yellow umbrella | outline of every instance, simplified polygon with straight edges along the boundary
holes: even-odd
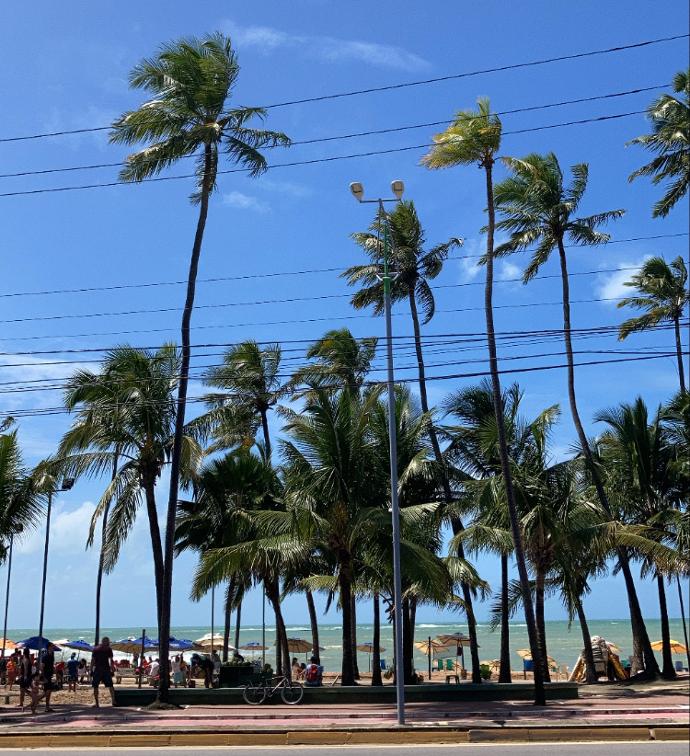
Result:
[[[0,638],[0,650],[4,646],[5,650],[13,650],[17,648],[17,644],[13,641],[9,639],[5,638]]]
[[[671,639],[670,644],[672,654],[686,654],[687,650],[686,646],[675,640]],[[652,643],[651,644],[652,649],[659,651],[663,651],[663,641],[659,640]]]
[[[451,644],[445,643],[439,640],[433,639],[415,642],[415,647],[427,655],[431,654],[435,655],[441,652],[446,651],[450,648]]]
[[[530,661],[532,660],[532,656],[531,652],[527,649],[520,649],[515,652],[524,660]],[[558,667],[558,663],[552,656],[547,656],[547,660],[550,667],[557,669]]]

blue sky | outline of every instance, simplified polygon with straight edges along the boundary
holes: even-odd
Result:
[[[1,21],[3,137],[102,126],[141,100],[127,85],[128,69],[164,41],[218,29],[233,35],[242,69],[235,100],[239,104],[257,105],[446,75],[687,32],[688,8],[681,0],[664,3],[619,1],[566,3],[365,2],[217,3],[200,0],[193,4],[119,1],[55,3],[39,0],[31,5],[4,4]],[[360,179],[370,194],[386,193],[390,179],[403,178],[433,244],[457,235],[467,239],[462,256],[482,251],[483,175],[473,167],[432,173],[418,166],[421,150],[270,171],[256,180],[239,173],[222,176],[211,207],[199,277],[203,278],[347,266],[361,259],[348,234],[369,224],[370,210],[353,202],[347,184]],[[184,279],[196,217],[187,181],[2,198],[2,293]],[[668,83],[688,59],[687,39],[624,53],[479,76],[409,89],[270,110],[266,124],[299,140],[443,120],[487,94],[497,112]],[[105,292],[0,298],[0,381],[65,378],[75,366],[48,364],[89,357],[62,350],[105,347],[124,342],[149,346],[177,337],[178,313],[92,316],[129,310],[180,307],[183,287],[171,286]],[[199,284],[195,317],[195,344],[257,339],[314,339],[331,326],[346,325],[358,336],[383,334],[383,321],[350,310],[345,283],[330,273]],[[652,220],[650,209],[659,192],[643,179],[629,185],[626,178],[647,156],[624,143],[647,129],[643,115],[503,137],[503,155],[555,150],[563,166],[582,161],[590,163],[590,186],[582,213],[623,207],[628,213],[610,229],[616,239],[688,232],[687,201],[664,220]],[[46,626],[88,625],[92,620],[96,554],[84,550],[85,533],[101,484],[85,481],[57,497],[51,547]],[[589,423],[596,410],[642,394],[652,406],[669,396],[678,385],[673,361],[668,359],[580,369],[577,380],[582,413]],[[611,271],[572,277],[573,300],[620,297],[623,282],[648,254],[687,255],[687,236],[570,251],[571,272]],[[103,625],[153,625],[154,612],[152,571],[142,517],[105,589]],[[0,144],[1,173],[116,162],[126,154],[101,132]],[[481,332],[483,321],[482,304],[481,275],[471,260],[451,260],[437,281],[437,314],[425,333]],[[560,328],[559,281],[546,279],[527,286],[508,282],[497,285],[497,330]],[[656,91],[504,117],[505,132],[591,117],[644,110]],[[295,147],[268,155],[271,162],[297,161],[427,143],[435,129],[425,128],[400,133]],[[37,623],[41,530],[17,547],[10,626],[30,627]],[[59,415],[21,420],[19,427],[27,463],[51,453],[70,419]],[[0,179],[0,193],[115,180],[115,168]],[[565,372],[558,370],[522,375],[526,415],[565,399]],[[176,562],[173,625],[205,623],[207,608],[186,599],[195,558],[186,555]],[[602,618],[626,616],[623,582],[612,578],[599,582],[587,603],[589,615]],[[621,321],[614,301],[574,304],[574,326],[584,328]],[[57,406],[60,392],[0,393],[0,412]],[[483,369],[481,350],[427,356],[430,363],[457,360],[457,365],[430,367],[430,375]],[[554,454],[567,455],[574,436],[566,406],[554,440]],[[629,340],[630,348],[672,346],[669,333]],[[640,589],[646,614],[657,616],[656,590],[651,583]],[[499,277],[514,278],[525,260],[516,257],[498,265]],[[331,299],[249,306],[242,302],[333,295]],[[287,600],[286,613],[290,622],[304,622],[303,601]],[[429,397],[435,403],[460,382],[432,382]],[[505,355],[561,351],[555,343],[505,351]],[[610,349],[619,346],[611,336],[583,342],[582,349]],[[400,307],[393,324],[397,334],[411,333],[405,309]],[[479,559],[480,573],[495,583],[498,566],[490,559]],[[398,357],[399,376],[413,377],[410,355]],[[245,609],[248,622],[259,618],[256,596]],[[552,356],[518,364],[548,364],[561,359]],[[299,362],[300,352],[286,352],[288,366]],[[422,609],[419,619],[437,618],[434,610]],[[555,259],[542,272],[557,274]],[[549,616],[563,617],[554,601]],[[215,360],[197,356],[197,366]],[[275,323],[318,318],[318,322]],[[164,501],[167,479],[158,492]]]

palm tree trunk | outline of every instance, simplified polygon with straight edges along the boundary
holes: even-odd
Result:
[[[679,378],[681,393],[685,393],[686,389],[683,356],[682,344],[680,326],[680,317],[674,317],[674,326],[676,346]]]
[[[357,638],[357,623],[356,600],[354,592],[351,598],[351,611],[352,633],[352,645],[353,667],[354,675],[356,680],[362,679],[358,667]]]
[[[414,290],[411,290],[408,297],[413,325],[415,347],[418,369],[418,379],[421,409],[425,413],[429,413],[429,408],[426,384],[424,359],[421,338],[421,332]],[[471,588],[468,584],[463,582],[461,587],[468,625],[468,633],[470,640],[470,650],[472,666],[472,682],[479,685],[482,681],[480,666],[475,614],[473,610],[473,600]],[[453,499],[452,492],[444,460],[434,425],[429,423],[429,437],[437,464],[441,473],[441,481],[446,505],[451,506]],[[464,530],[464,525],[459,517],[452,517],[453,534],[456,535]],[[460,560],[465,560],[464,546],[458,541],[457,553]]]
[[[170,486],[166,517],[165,543],[163,580],[159,635],[160,681],[157,698],[166,704],[168,699],[170,666],[169,659],[169,644],[171,617],[172,583],[175,536],[175,523],[177,511],[180,469],[191,352],[191,320],[193,309],[197,274],[208,210],[210,192],[215,178],[215,161],[210,144],[205,144],[203,184],[201,191],[199,213],[188,273],[187,289],[181,327],[181,360],[175,422],[175,428],[170,469]]]
[[[241,601],[237,604],[236,613],[236,618],[234,638],[234,645],[236,649],[239,649],[240,639],[241,621],[242,603]]]
[[[580,626],[583,642],[583,647],[585,667],[586,683],[593,684],[598,682],[598,678],[596,673],[594,657],[591,642],[591,637],[583,606],[580,598],[575,598],[575,606]]]
[[[228,662],[228,652],[230,640],[231,624],[232,602],[234,594],[234,588],[233,581],[231,580],[227,584],[224,609],[224,628],[222,654],[222,662]]]
[[[265,580],[266,590],[266,594],[275,614],[276,634],[276,674],[282,674],[288,677],[291,677],[291,668],[287,637],[281,606],[280,597],[280,593],[277,578]]]
[[[670,630],[666,596],[663,575],[658,573],[656,577],[659,597],[660,611],[660,618],[662,642],[662,657],[663,661],[662,670],[662,677],[667,680],[671,680],[676,679],[676,673],[674,668],[670,643]]]
[[[107,525],[110,506],[110,502],[108,502],[103,513],[101,539],[101,544],[97,574],[96,585],[95,629],[94,634],[94,645],[98,645],[100,641],[101,592],[104,567],[105,544],[107,537]],[[111,477],[111,482],[116,478],[119,460],[119,451],[117,446],[114,451],[113,462],[113,469]]]
[[[612,518],[612,511],[587,439],[580,417],[576,399],[574,362],[571,335],[569,280],[566,255],[562,238],[558,238],[558,245],[562,283],[564,338],[568,369],[568,391],[571,413],[582,451],[591,474],[600,503],[605,512]],[[625,581],[633,630],[637,631],[640,649],[644,664],[645,673],[651,677],[655,677],[660,673],[648,636],[628,558],[627,552],[619,547],[617,553]]]
[[[269,429],[266,410],[261,410],[261,419],[262,429],[266,451],[267,458],[270,459],[271,455],[271,445]]]
[[[501,625],[500,654],[499,683],[512,683],[512,678],[510,656],[510,635],[509,612],[509,599],[508,592],[509,588],[508,567],[508,555],[501,552]]]
[[[540,646],[543,677],[545,682],[550,682],[550,674],[548,664],[545,631],[545,578],[544,571],[539,565],[536,570],[535,589],[535,617],[538,630],[538,634]]]
[[[312,654],[316,659],[316,663],[320,665],[320,650],[318,620],[313,595],[311,591],[307,589],[306,593],[306,597],[310,621],[312,640]]]
[[[680,608],[683,627],[686,650],[687,655],[688,667],[690,670],[690,645],[688,633],[682,588],[680,579],[680,575],[676,575],[676,580],[678,591]]]
[[[372,686],[382,686],[382,681],[380,657],[380,609],[379,596],[378,592],[374,592],[373,599],[373,633],[372,666]]]
[[[352,606],[351,569],[350,555],[349,554],[340,556],[340,566],[338,578],[339,584],[342,615],[342,650],[341,685],[346,686],[355,685],[354,663],[352,649],[352,617],[351,610]]]
[[[492,301],[493,295],[494,233],[495,225],[495,215],[492,172],[493,158],[487,158],[485,164],[488,217],[486,267],[485,304],[485,313],[494,411],[497,425],[499,453],[511,526],[513,541],[529,641],[530,650],[534,664],[535,705],[543,706],[546,702],[542,672],[541,653],[538,632],[536,625],[518,512],[516,504],[506,438],[504,419],[504,412],[498,368]]]
[[[402,616],[403,624],[403,658],[404,680],[406,685],[413,684],[414,668],[414,661],[413,656],[414,648],[410,620],[410,604],[409,599],[404,599]]]
[[[154,568],[157,608],[157,618],[159,639],[162,626],[161,621],[162,613],[164,562],[161,538],[156,505],[154,483],[147,480],[144,485],[145,496],[151,543]]]

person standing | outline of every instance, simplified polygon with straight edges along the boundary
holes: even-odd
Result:
[[[114,704],[114,692],[113,683],[114,665],[113,652],[111,647],[109,638],[107,636],[102,638],[101,643],[92,650],[91,665],[92,684],[95,704],[95,708],[99,708],[99,685],[102,683],[108,689],[112,703]]]
[[[20,700],[19,705],[23,712],[25,698],[28,694],[31,702],[31,710],[35,715],[36,705],[36,699],[33,684],[33,664],[29,647],[23,649],[21,660],[19,674]]]
[[[35,703],[45,698],[45,709],[46,713],[52,713],[54,710],[50,708],[50,701],[54,687],[53,678],[55,670],[55,658],[54,651],[55,647],[51,644],[48,644],[40,659],[39,666],[39,670],[40,680],[43,688],[43,692],[39,697]]]
[[[79,662],[76,653],[72,653],[70,658],[67,663],[68,692],[76,692],[79,672]]]

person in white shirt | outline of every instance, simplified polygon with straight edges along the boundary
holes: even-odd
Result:
[[[157,686],[159,675],[160,667],[159,660],[157,659],[151,663],[149,670],[149,683]]]

